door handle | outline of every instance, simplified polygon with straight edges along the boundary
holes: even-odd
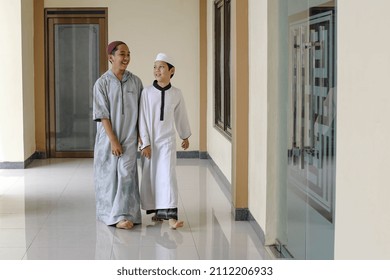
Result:
[[[316,152],[316,151],[313,147],[307,146],[305,148],[304,146],[304,151],[308,154],[312,155],[310,156],[315,156]]]
[[[305,49],[309,49],[313,47],[322,47],[322,43],[319,41],[315,42],[305,42],[304,45]]]

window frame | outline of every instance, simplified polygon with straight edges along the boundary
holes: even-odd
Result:
[[[214,3],[214,77],[214,126],[230,139],[232,138],[231,113],[232,98],[231,93],[231,15],[231,0],[215,0]]]

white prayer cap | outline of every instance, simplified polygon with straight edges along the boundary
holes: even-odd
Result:
[[[164,53],[159,53],[156,57],[155,61],[163,61],[172,65],[173,66],[175,65],[174,61],[171,57]]]

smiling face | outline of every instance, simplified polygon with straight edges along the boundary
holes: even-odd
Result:
[[[174,68],[173,66],[170,70],[167,63],[163,61],[155,61],[154,66],[154,76],[157,81],[160,85],[165,85],[169,84],[171,77],[174,73]]]
[[[128,46],[124,44],[121,44],[117,46],[117,50],[112,54],[109,57],[109,59],[112,64],[112,70],[115,71],[121,71],[121,72],[125,71],[130,62],[130,52]]]

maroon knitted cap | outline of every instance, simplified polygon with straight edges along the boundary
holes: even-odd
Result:
[[[124,42],[120,41],[114,41],[110,43],[107,47],[107,54],[110,55],[115,48],[119,45],[123,44],[127,45]]]

